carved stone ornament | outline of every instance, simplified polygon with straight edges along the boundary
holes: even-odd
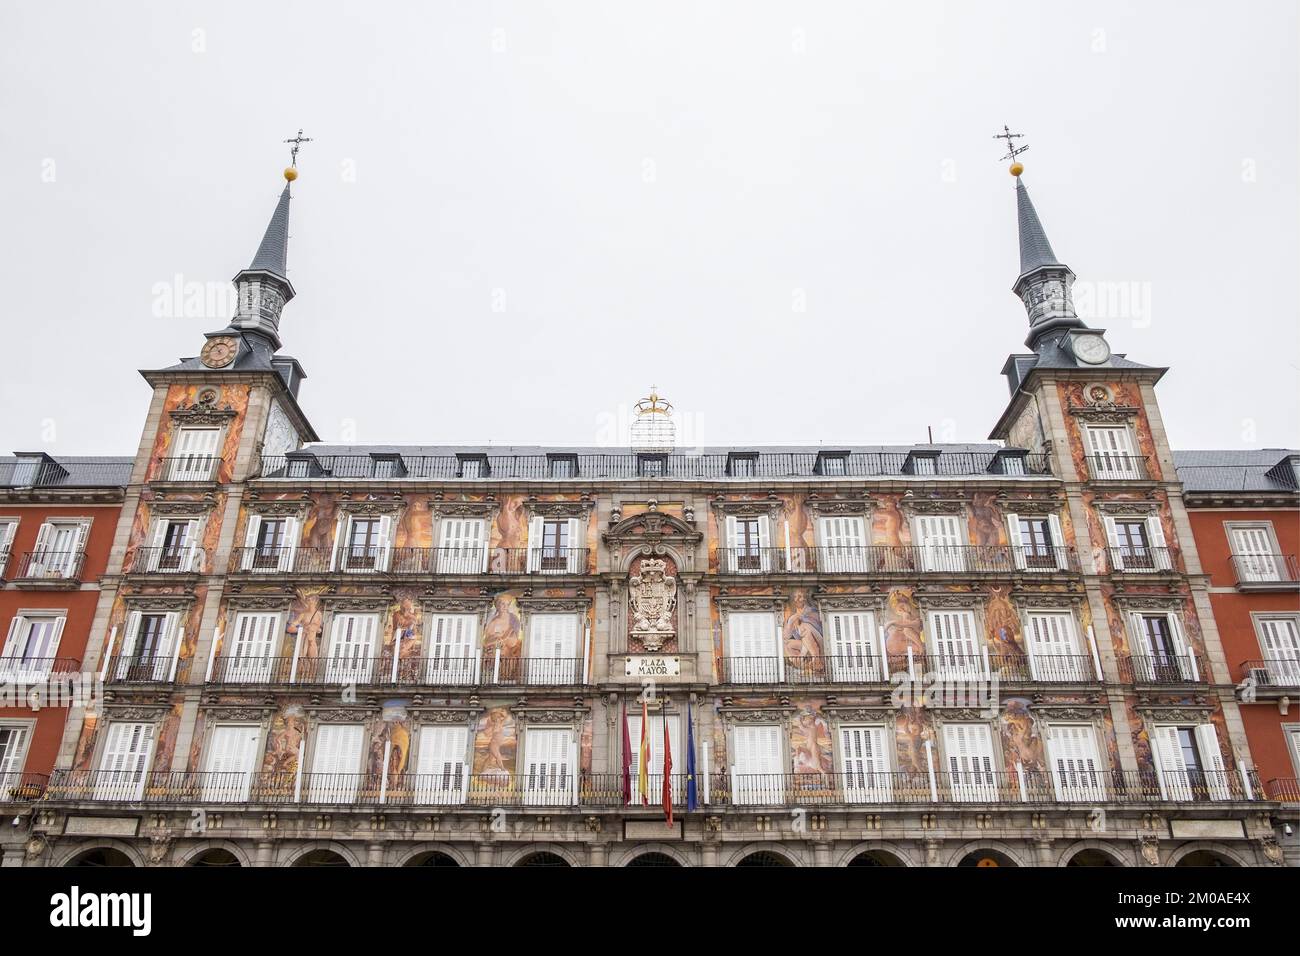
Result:
[[[1125,611],[1159,611],[1164,612],[1182,610],[1184,606],[1184,595],[1178,594],[1168,596],[1150,595],[1135,595],[1127,593],[1116,593],[1112,599],[1118,608]]]
[[[285,610],[289,608],[294,597],[294,593],[289,591],[274,593],[243,593],[230,595],[227,599],[227,603],[232,609],[245,610]]]
[[[1103,715],[1107,709],[1104,705],[1088,706],[1084,705],[1062,706],[1055,707],[1051,706],[1042,707],[1032,703],[1029,708],[1034,715],[1045,719],[1058,720],[1087,721],[1095,719]]]
[[[815,596],[816,603],[822,612],[835,611],[873,611],[879,613],[884,610],[885,596],[879,593],[860,592],[847,594],[823,595],[819,594]]]
[[[237,417],[237,413],[229,404],[219,407],[216,403],[218,395],[215,389],[207,389],[200,393],[192,405],[178,407],[170,412],[170,416],[174,422],[189,425],[221,425],[228,421]]]
[[[711,504],[713,509],[723,516],[748,517],[767,516],[774,521],[781,516],[782,504],[781,500],[763,499],[719,499],[714,500]]]
[[[273,704],[266,707],[250,707],[218,706],[207,708],[206,713],[209,719],[216,720],[245,721],[243,722],[255,721],[260,722],[276,710]]]
[[[805,503],[805,508],[819,516],[856,515],[867,515],[876,504],[875,500],[868,497],[861,497],[853,499],[841,498],[824,499],[824,498],[808,498]]]
[[[193,599],[192,594],[187,593],[173,594],[126,595],[123,599],[128,612],[136,611],[143,612],[153,611],[166,612],[183,612],[189,607]]]
[[[388,597],[362,597],[355,595],[335,595],[327,594],[321,596],[321,601],[331,612],[381,612],[387,610],[391,602]]]
[[[1004,513],[1013,513],[1023,516],[1037,516],[1060,515],[1061,501],[1054,499],[1038,498],[1004,497],[999,496],[999,504]]]
[[[151,514],[157,516],[202,516],[213,510],[214,502],[205,500],[186,500],[166,499],[161,496],[148,503]]]
[[[1208,703],[1204,706],[1154,707],[1138,703],[1135,709],[1149,720],[1159,722],[1204,722],[1213,709]]]
[[[1159,848],[1158,839],[1153,836],[1143,835],[1139,837],[1139,848],[1141,855],[1148,865],[1155,866],[1159,866]]]
[[[1264,835],[1259,841],[1262,850],[1266,858],[1275,865],[1282,865],[1284,860],[1284,853],[1275,836],[1271,835]]]
[[[308,510],[308,504],[302,501],[262,501],[245,499],[245,507],[248,512],[264,517],[284,517],[303,516]]]
[[[629,576],[630,635],[640,640],[647,651],[656,652],[676,636],[677,579],[667,574],[665,561],[656,559],[643,559],[636,574]]]
[[[495,513],[500,506],[496,500],[472,501],[447,501],[435,499],[430,499],[429,506],[431,515],[436,519],[446,517],[487,517]]]
[[[719,606],[724,612],[735,611],[775,611],[784,607],[786,598],[782,595],[758,596],[734,596],[719,595],[715,600]]]
[[[906,493],[900,501],[900,507],[904,512],[914,515],[950,515],[965,516],[967,501],[964,496],[959,492],[951,498],[919,498]]]
[[[1120,406],[1105,404],[1084,406],[1073,406],[1069,409],[1070,414],[1085,422],[1100,424],[1124,424],[1135,418],[1139,412],[1138,408],[1130,406]]]
[[[416,708],[411,708],[412,716],[416,718],[417,724],[458,725],[467,724],[477,716],[479,710],[463,708]]]
[[[370,498],[359,501],[339,501],[339,512],[352,516],[379,516],[396,514],[401,508],[403,502],[399,497],[392,500]]]
[[[146,722],[160,720],[170,709],[167,705],[149,706],[140,706],[136,705],[118,706],[105,704],[105,719],[120,720],[142,721]]]
[[[741,708],[721,708],[720,712],[724,720],[735,722],[756,723],[781,723],[795,713],[796,708],[792,707]]]
[[[322,723],[352,723],[364,721],[379,714],[379,706],[358,704],[351,707],[343,707],[332,704],[319,706],[309,705],[305,708],[315,720]]]
[[[1125,500],[1100,500],[1095,502],[1096,509],[1101,513],[1114,517],[1128,516],[1133,517],[1146,517],[1159,512],[1159,501],[1147,501],[1123,499]]]
[[[1033,591],[1029,592],[1018,592],[1012,595],[1017,607],[1032,610],[1046,609],[1050,608],[1059,609],[1065,609],[1081,606],[1084,600],[1084,594],[1076,592],[1058,592]]]
[[[487,597],[478,598],[466,597],[444,597],[428,596],[421,599],[421,606],[426,613],[457,613],[480,614],[490,606],[491,602]]]
[[[528,500],[525,504],[526,509],[530,516],[549,518],[585,518],[594,507],[594,499],[587,498],[582,500],[549,501],[543,500]]]
[[[893,707],[883,705],[874,707],[857,705],[827,705],[822,710],[833,715],[841,721],[848,722],[862,721],[867,722],[891,722],[897,712]]]
[[[968,609],[973,610],[982,606],[983,594],[975,592],[923,591],[919,590],[915,592],[916,602],[924,609]]]

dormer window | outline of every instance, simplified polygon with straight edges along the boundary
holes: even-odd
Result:
[[[822,451],[818,453],[815,465],[815,472],[819,475],[833,477],[846,475],[849,452],[845,451]]]
[[[664,477],[667,473],[667,455],[638,454],[637,459],[639,477]]]
[[[998,474],[1018,476],[1027,474],[1026,459],[1026,452],[1020,449],[1001,449],[995,455],[990,465],[990,471]]]
[[[572,454],[548,454],[548,476],[553,479],[566,479],[578,477],[578,465],[577,456]]]
[[[907,474],[922,476],[932,476],[938,473],[937,463],[941,452],[932,450],[912,450],[908,455],[904,463],[903,472]]]
[[[727,458],[727,475],[733,477],[755,477],[757,473],[758,456],[757,452],[730,452]]]
[[[290,478],[309,478],[321,476],[322,472],[319,462],[315,455],[309,452],[294,452],[286,455],[286,476]]]
[[[66,476],[67,472],[48,455],[41,453],[16,453],[17,460],[14,467],[10,484],[18,488],[27,488],[52,483],[58,478]]]
[[[402,458],[399,454],[377,453],[372,453],[371,476],[378,479],[388,479],[405,477],[407,473]]]
[[[458,477],[474,479],[488,477],[490,472],[487,457],[483,455],[458,455]]]

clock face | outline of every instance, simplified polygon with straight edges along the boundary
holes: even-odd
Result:
[[[1108,345],[1101,335],[1090,334],[1075,336],[1072,341],[1072,351],[1076,358],[1082,362],[1095,365],[1103,363],[1109,359],[1111,353]]]
[[[237,339],[230,336],[218,336],[209,339],[203,348],[200,357],[204,365],[210,368],[221,368],[227,366],[234,360],[238,347]]]

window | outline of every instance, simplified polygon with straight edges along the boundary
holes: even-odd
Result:
[[[664,477],[667,473],[667,455],[645,455],[637,455],[638,473],[639,477]]]
[[[684,796],[682,781],[687,761],[682,749],[681,720],[678,715],[651,714],[648,719],[647,740],[649,754],[648,765],[648,800],[650,807],[662,804],[664,761],[664,725],[667,721],[674,773],[670,785],[672,789],[674,804],[680,804]],[[642,728],[642,718],[640,712],[628,715],[629,738],[633,785],[630,800],[630,805],[643,805],[638,786],[639,751]]]
[[[248,519],[241,563],[242,570],[254,572],[291,572],[294,568],[299,536],[300,519],[295,516],[280,517],[251,514]]]
[[[1284,731],[1293,766],[1295,768],[1296,776],[1300,778],[1300,724],[1284,725]]]
[[[764,573],[772,570],[769,524],[769,519],[767,515],[747,516],[728,515],[725,519],[726,551],[723,569],[731,573],[744,574]]]
[[[840,727],[840,745],[844,795],[848,803],[876,803],[887,802],[891,799],[892,783],[889,767],[888,750],[893,738],[885,726],[857,726],[849,725]]]
[[[1053,724],[1048,727],[1047,748],[1054,792],[1058,800],[1068,802],[1091,802],[1105,799],[1105,780],[1098,752],[1094,727],[1089,724]]]
[[[273,659],[280,630],[280,614],[273,612],[254,612],[242,611],[235,614],[228,654],[223,657],[223,674],[227,681],[240,683],[245,682],[255,683],[268,681],[271,675]]]
[[[997,460],[1000,467],[1000,473],[1005,475],[1022,476],[1026,474],[1026,460],[1024,454],[1012,453],[998,455]]]
[[[815,465],[815,472],[820,475],[833,477],[846,476],[847,470],[848,452],[819,452]]]
[[[1257,635],[1269,681],[1273,685],[1287,687],[1300,686],[1300,617],[1290,614],[1277,616],[1262,616],[1255,619]]]
[[[364,736],[364,726],[353,724],[321,724],[317,730],[309,784],[307,789],[309,801],[317,803],[350,803],[354,801],[359,785]]]
[[[126,801],[138,801],[142,796],[146,780],[146,774],[153,755],[155,725],[151,723],[116,721],[108,725],[100,761],[100,769],[95,782],[95,798],[99,800]]]
[[[218,450],[222,429],[216,428],[181,427],[178,432],[167,478],[171,481],[208,481],[213,480],[218,460]]]
[[[403,460],[400,455],[392,454],[378,454],[372,453],[371,476],[377,479],[387,479],[403,477],[407,474]]]
[[[151,573],[187,573],[201,570],[199,558],[202,520],[195,518],[159,518],[154,521],[149,547],[143,555],[143,569]]]
[[[477,574],[486,571],[487,558],[486,535],[486,521],[481,518],[464,518],[448,517],[441,520],[440,544],[436,566],[439,573],[448,574]]]
[[[986,724],[960,723],[948,723],[943,725],[943,742],[953,799],[962,802],[991,802],[997,799],[998,789],[990,730]]]
[[[1189,726],[1164,725],[1156,727],[1153,740],[1155,761],[1162,799],[1180,801],[1229,799],[1231,795],[1231,782],[1222,757],[1217,732],[1212,723]]]
[[[549,477],[553,479],[568,479],[577,477],[578,473],[577,455],[566,455],[548,454],[548,467]]]
[[[431,684],[473,684],[479,681],[479,658],[477,652],[478,617],[473,614],[438,614],[430,616],[424,650],[426,661],[426,681]]]
[[[1234,565],[1240,581],[1247,583],[1278,581],[1286,580],[1285,571],[1270,521],[1251,525],[1233,524],[1228,529]]]
[[[583,561],[585,554],[577,544],[580,532],[580,521],[575,518],[544,518],[536,515],[530,521],[528,559],[528,570],[532,573],[579,573],[584,570]]]
[[[1144,518],[1104,517],[1110,551],[1112,568],[1116,571],[1135,572],[1152,572],[1171,569],[1171,564],[1161,521],[1158,515],[1153,514]]]
[[[870,611],[832,611],[826,615],[826,633],[829,638],[829,671],[831,680],[842,682],[873,682],[887,679],[883,672],[876,642],[878,637],[874,616]]]
[[[9,800],[14,789],[20,785],[30,736],[29,726],[25,724],[9,723],[0,723],[0,803]]]
[[[775,615],[767,612],[736,612],[728,614],[727,662],[729,683],[769,683],[780,682],[784,676],[783,658],[779,650]]]
[[[1087,441],[1091,474],[1094,479],[1104,480],[1139,479],[1144,476],[1140,466],[1140,459],[1134,455],[1129,431],[1126,426],[1087,426],[1085,430]]]
[[[485,478],[489,476],[488,459],[483,455],[458,455],[459,477],[471,479]]]
[[[819,517],[817,522],[819,566],[825,572],[838,573],[863,572],[867,570],[866,538],[865,521],[861,515]]]
[[[414,792],[416,803],[422,805],[436,805],[459,804],[465,801],[468,784],[468,767],[466,758],[468,747],[468,728],[464,726],[440,726],[426,725],[420,728]]]
[[[781,740],[781,727],[774,725],[742,726],[734,726],[732,734],[734,757],[731,773],[732,779],[732,802],[738,805],[772,805],[785,803],[785,784]]]
[[[90,525],[88,521],[58,521],[44,522],[38,530],[35,546],[25,576],[29,578],[73,578],[79,572]]]
[[[758,453],[739,453],[733,452],[728,454],[727,465],[727,474],[732,477],[755,477],[757,473]]]
[[[1181,622],[1175,611],[1151,613],[1129,612],[1133,636],[1138,653],[1135,659],[1135,678],[1142,681],[1158,683],[1174,683],[1200,680],[1197,663],[1187,647]]]
[[[259,740],[259,726],[246,724],[219,724],[214,726],[208,742],[203,783],[203,797],[206,802],[245,802],[249,796]]]
[[[370,681],[375,661],[380,614],[375,613],[335,613],[332,624],[330,645],[326,662],[325,682],[335,684],[362,684]]]
[[[1094,678],[1091,660],[1080,652],[1077,630],[1073,614],[1068,611],[1030,611],[1027,615],[1027,635],[1032,679],[1036,681],[1057,682],[1083,682]]]
[[[1023,516],[1008,513],[1007,520],[1009,542],[1015,567],[1020,570],[1033,571],[1052,571],[1066,568],[1066,561],[1063,534],[1058,516],[1054,514],[1043,516]]]
[[[13,542],[19,523],[18,519],[0,518],[0,580],[4,579],[5,571],[11,551]]]
[[[970,610],[934,610],[929,613],[928,622],[930,641],[935,657],[933,668],[941,679],[985,679],[988,675],[986,662],[977,645],[975,613]]]
[[[53,668],[66,618],[62,615],[25,613],[14,616],[11,621],[6,641],[0,657],[0,679],[44,679]]]
[[[907,458],[905,472],[913,475],[924,476],[931,476],[937,474],[937,467],[938,453],[924,453],[910,452]]]
[[[965,571],[967,550],[964,523],[960,515],[920,515],[915,520],[915,537],[920,546],[922,570],[929,572],[940,572],[959,573]]]
[[[392,517],[388,515],[378,516],[368,516],[350,515],[339,519],[344,531],[343,545],[336,557],[336,568],[348,572],[370,572],[387,571],[391,556]]]
[[[174,648],[179,626],[179,611],[133,611],[128,616],[126,634],[114,673],[117,681],[162,682],[170,679]]]
[[[576,804],[576,742],[571,728],[529,727],[525,730],[524,793],[524,803],[528,805],[559,806]]]
[[[570,613],[536,613],[531,615],[529,623],[529,642],[526,681],[531,684],[575,684],[579,682],[581,673],[578,657],[578,615]]]

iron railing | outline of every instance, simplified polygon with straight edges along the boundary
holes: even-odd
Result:
[[[56,580],[73,581],[78,579],[84,562],[85,555],[84,551],[47,551],[26,551],[21,554],[13,580],[17,582],[52,581]]]
[[[380,574],[402,576],[504,574],[585,575],[589,569],[589,548],[406,548],[353,547],[333,548],[254,547],[234,548],[230,566],[231,574]]]
[[[874,649],[855,654],[766,657],[723,657],[719,678],[723,684],[749,684],[780,683],[796,685],[848,683],[957,682],[965,681],[1023,683],[1096,683],[1099,679],[1093,658],[1086,655],[1039,655],[1031,658],[1021,655],[954,655],[917,653],[882,657]]]
[[[65,657],[36,657],[26,658],[16,657],[0,657],[0,684],[25,683],[42,682],[52,677],[61,678],[76,674],[80,671],[80,659]]]
[[[1202,684],[1208,681],[1203,659],[1192,650],[1179,655],[1133,655],[1119,658],[1118,664],[1121,680],[1127,683],[1142,684]]]
[[[1287,803],[1300,803],[1300,779],[1293,777],[1286,778],[1274,778],[1268,781],[1266,788],[1267,799]]]
[[[221,458],[214,456],[192,456],[165,457],[156,459],[156,464],[150,471],[150,480],[154,482],[196,482],[205,483],[215,481]]]
[[[1148,460],[1145,456],[1105,454],[1090,456],[1086,459],[1090,476],[1094,480],[1100,481],[1123,480],[1149,480],[1152,475]]]
[[[648,797],[639,792],[635,774],[573,772],[564,765],[535,772],[470,774],[463,765],[438,774],[272,772],[110,771],[54,771],[43,796],[46,801],[66,803],[96,802],[165,805],[188,804],[489,807],[600,808],[661,812],[663,775],[650,775]],[[744,808],[819,806],[905,805],[1136,804],[1287,799],[1263,792],[1254,773],[1187,774],[1104,770],[1053,771],[1020,769],[1011,771],[895,772],[860,771],[758,774],[723,772],[697,773],[695,782],[697,809],[721,806]],[[685,774],[673,774],[667,782],[676,811],[685,811],[689,785]]]
[[[0,803],[24,803],[38,800],[45,794],[50,775],[42,773],[10,772],[0,772]]]
[[[169,654],[161,655],[123,654],[114,654],[104,671],[106,683],[155,684],[182,683],[187,680],[192,659]]]
[[[729,474],[727,453],[686,454],[678,452],[665,454],[661,473],[647,474],[642,456],[634,453],[576,454],[576,467],[555,468],[556,459],[545,455],[506,455],[487,452],[483,459],[487,463],[475,473],[467,476],[463,458],[455,455],[423,456],[403,455],[396,476],[389,465],[367,455],[266,456],[263,460],[261,478],[294,478],[436,480],[568,480],[633,479],[650,477],[689,480],[742,480],[759,478],[820,477],[817,452],[758,452],[752,473],[742,477]],[[906,452],[853,452],[843,458],[843,472],[825,477],[864,477],[908,475],[910,455]],[[934,473],[925,477],[970,476],[995,472],[999,453],[942,451],[935,459]],[[1031,476],[1051,474],[1046,454],[1025,454],[1025,473]]]
[[[201,573],[206,563],[206,555],[204,550],[200,548],[162,546],[136,548],[128,574],[178,574]]]
[[[491,652],[481,656],[393,658],[389,656],[266,657],[245,655],[217,657],[204,680],[210,684],[249,684],[335,686],[353,685],[376,686],[486,686],[495,685],[576,686],[586,682],[584,661],[577,657],[531,657],[501,658]]]
[[[1171,572],[1174,568],[1172,551],[1166,547],[1149,547],[1137,548],[1127,547],[1115,548],[1108,548],[1112,571],[1116,573],[1150,573]]]
[[[1243,680],[1253,679],[1255,688],[1293,688],[1300,687],[1300,658],[1267,658],[1245,661],[1239,666]]]
[[[1241,555],[1233,554],[1232,560],[1237,586],[1244,589],[1254,588],[1265,589],[1270,585],[1284,585],[1290,588],[1300,583],[1300,567],[1294,554],[1265,554]]]
[[[718,572],[727,574],[810,573],[882,575],[931,573],[938,574],[1010,574],[1020,572],[1078,572],[1077,555],[1069,548],[1029,549],[1002,545],[986,546],[913,545],[897,546],[857,545],[849,546],[722,548],[718,550]]]

